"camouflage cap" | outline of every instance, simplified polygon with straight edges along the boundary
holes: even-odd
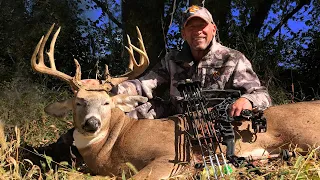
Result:
[[[184,28],[187,23],[191,18],[198,17],[204,20],[208,23],[214,23],[213,20],[211,13],[206,9],[206,8],[195,5],[193,5],[187,9],[183,14],[182,19],[182,28]]]

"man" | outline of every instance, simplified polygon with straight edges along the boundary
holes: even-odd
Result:
[[[230,110],[229,116],[239,116],[242,110],[247,109],[251,110],[253,106],[262,107],[267,107],[271,105],[271,100],[265,87],[261,86],[258,78],[256,74],[253,70],[251,64],[243,54],[238,51],[226,47],[217,42],[215,38],[217,28],[210,13],[206,8],[197,6],[192,6],[185,11],[182,22],[182,29],[181,33],[183,38],[186,42],[181,51],[171,51],[148,73],[144,76],[136,80],[126,81],[119,85],[113,92],[117,94],[121,93],[125,93],[133,95],[144,95],[148,97],[151,103],[147,103],[137,107],[135,111],[128,114],[136,118],[158,118],[182,112],[177,105],[176,101],[180,94],[177,88],[177,82],[186,79],[200,79],[202,88],[223,89],[232,89],[241,90],[243,95],[235,101]],[[150,111],[152,100],[155,95],[154,90],[164,85],[169,86],[170,92],[171,107],[166,106],[158,107],[153,105]]]
[[[173,114],[181,113],[181,109],[177,106],[177,100],[180,96],[177,86],[178,81],[188,79],[199,79],[203,88],[222,89],[234,89],[241,90],[243,95],[235,101],[230,110],[230,116],[239,116],[242,110],[247,109],[251,110],[253,106],[262,107],[267,107],[271,105],[271,101],[265,87],[261,86],[258,77],[252,69],[251,64],[243,54],[235,50],[223,46],[216,41],[215,37],[217,28],[213,21],[212,16],[207,9],[197,6],[192,6],[185,11],[182,23],[182,37],[186,42],[181,51],[171,51],[150,71],[144,76],[138,79],[123,82],[113,89],[113,93],[117,94],[121,94],[125,93],[133,95],[144,95],[148,97],[150,102],[139,106],[127,115],[136,118],[155,118],[166,117]],[[47,147],[38,149],[38,152],[46,151],[46,155],[53,156],[57,154],[70,153],[68,152],[62,152],[61,147],[72,147],[73,135],[73,128],[65,134],[61,136],[57,143],[52,144]],[[163,85],[167,85],[169,90],[171,103],[158,106],[154,103],[156,94],[155,90],[159,89],[163,91]],[[83,83],[92,84],[100,83],[96,80],[83,80]]]

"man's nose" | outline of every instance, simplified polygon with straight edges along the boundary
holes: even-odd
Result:
[[[192,32],[194,36],[195,34],[196,36],[201,34],[202,33],[202,29],[196,29]]]

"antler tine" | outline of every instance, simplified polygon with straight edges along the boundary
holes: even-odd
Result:
[[[31,65],[33,69],[37,72],[54,76],[65,81],[70,84],[73,88],[75,90],[76,90],[80,89],[81,85],[81,74],[80,65],[76,59],[74,60],[76,65],[76,73],[74,77],[72,77],[66,74],[56,70],[56,68],[54,60],[54,48],[56,40],[60,31],[60,26],[54,35],[50,44],[50,49],[47,53],[50,63],[50,68],[45,65],[44,60],[43,54],[45,45],[55,25],[54,23],[50,28],[48,32],[44,37],[42,36],[35,49],[31,59]],[[38,58],[38,63],[37,61]]]
[[[105,66],[105,70],[104,77],[107,82],[109,82],[111,78],[109,71],[108,65],[106,63]]]
[[[136,25],[136,28],[138,36],[139,46],[141,48],[138,48],[132,44],[131,45],[131,41],[128,41],[131,51],[130,54],[132,54],[133,60],[131,60],[135,62],[134,64],[139,67],[144,67],[140,69],[146,68],[144,70],[148,67],[149,63],[149,59],[147,55],[143,41],[143,39],[140,31],[138,27]],[[133,53],[132,49],[133,49],[139,53],[140,55],[140,63],[138,64],[135,59]]]
[[[136,25],[137,34],[138,32],[138,37],[139,45],[140,49],[135,47],[136,46],[132,45],[131,40],[129,35],[127,35],[128,43],[129,47],[126,46],[127,51],[128,50],[130,57],[128,68],[132,71],[134,67],[137,67],[145,65],[147,66],[149,65],[149,61],[148,61],[145,64],[145,58],[147,57],[147,61],[148,59],[145,52],[146,52],[141,33],[138,27]],[[133,49],[140,53],[140,60],[139,65],[135,59]]]
[[[54,35],[52,40],[50,44],[50,48],[49,52],[46,52],[46,54],[47,54],[49,58],[50,64],[51,69],[56,70],[56,68],[54,60],[54,50],[55,44],[57,37],[60,32],[61,29],[60,26]],[[51,32],[53,27],[50,28],[51,31],[48,32],[52,33]]]
[[[135,46],[131,44],[130,44],[132,48],[140,54],[140,62],[138,66],[139,68],[139,73],[140,73],[139,75],[143,73],[146,70],[150,63],[149,60],[145,47],[143,41],[142,35],[138,27],[136,25],[136,28],[138,36],[139,46],[141,48],[138,48]]]
[[[128,67],[130,70],[130,71],[122,75],[118,78],[113,78],[109,81],[114,85],[116,85],[128,79],[133,79],[140,75],[146,70],[149,65],[149,59],[146,51],[144,45],[141,33],[138,27],[136,27],[138,35],[139,45],[140,48],[138,48],[132,44],[129,36],[127,36],[128,38],[128,48],[126,45],[126,48],[128,51],[130,58]],[[140,63],[138,64],[134,57],[134,53],[133,49],[134,50],[140,54]]]
[[[131,40],[129,35],[127,35],[127,39],[128,41],[129,47],[125,46],[126,49],[128,50],[130,58],[129,57],[129,62],[128,69],[130,69],[132,71],[135,66],[137,66],[137,62],[135,61],[133,49],[131,45]]]
[[[144,47],[144,45],[142,36],[140,31],[138,27],[136,25],[136,29],[138,34],[139,46],[142,51],[145,52],[145,53],[141,54],[140,52],[140,64],[146,65],[145,64],[145,54],[147,56],[146,58],[147,62],[146,63],[148,67],[149,63],[149,60],[147,55],[146,54],[145,45]]]
[[[73,84],[77,86],[81,86],[81,82],[80,84],[81,78],[81,67],[79,63],[75,58],[74,60],[76,67],[76,71],[75,75],[72,79]]]

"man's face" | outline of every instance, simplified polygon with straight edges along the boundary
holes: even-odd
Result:
[[[216,27],[213,23],[208,23],[204,20],[200,18],[196,17],[194,17],[188,21],[186,25],[183,29],[182,32],[182,36],[184,40],[186,40],[192,50],[197,51],[201,51],[206,49],[212,40],[215,35],[216,31]]]

